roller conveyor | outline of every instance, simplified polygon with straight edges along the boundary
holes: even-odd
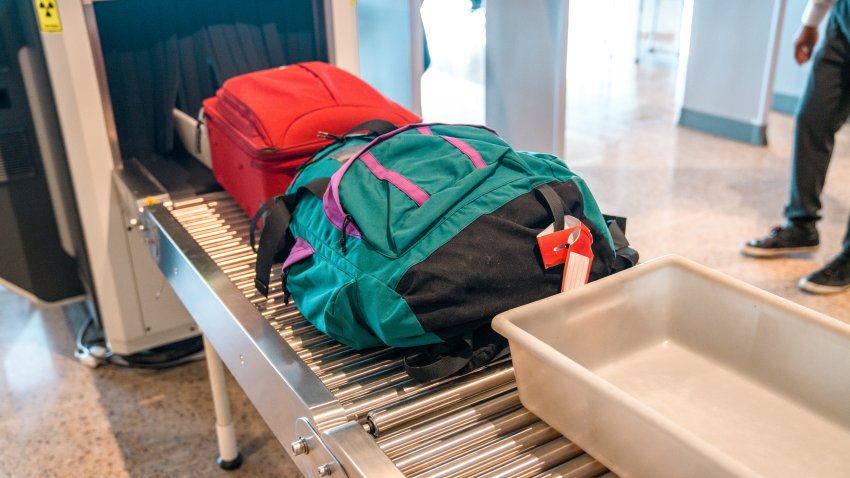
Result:
[[[248,242],[249,219],[224,192],[186,200],[146,206],[142,216],[150,251],[168,280],[255,406],[306,476],[499,476],[594,477],[611,472],[520,405],[510,359],[504,358],[465,375],[423,385],[409,378],[404,371],[401,351],[389,348],[355,351],[327,337],[304,319],[293,304],[285,303],[278,270],[273,272],[268,299],[254,291],[254,254]]]

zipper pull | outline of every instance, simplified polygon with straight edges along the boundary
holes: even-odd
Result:
[[[318,131],[320,132],[317,132],[317,137],[321,139],[330,139],[334,141],[335,142],[344,142],[345,138],[343,137],[337,136],[327,132],[322,131]]]
[[[343,221],[342,228],[342,233],[341,237],[340,242],[341,249],[343,254],[347,253],[347,229],[349,225],[353,222],[353,218],[350,214],[346,214]]]
[[[202,135],[202,127],[204,124],[204,111],[202,107],[199,111],[196,123],[195,140],[195,153],[201,154],[202,149],[201,141]]]

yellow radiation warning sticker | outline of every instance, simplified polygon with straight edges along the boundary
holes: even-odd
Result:
[[[62,28],[57,6],[57,0],[35,0],[35,5],[37,10],[40,29],[43,32],[61,32]]]

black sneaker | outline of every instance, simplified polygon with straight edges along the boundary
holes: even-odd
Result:
[[[774,227],[767,236],[745,242],[741,247],[741,252],[745,255],[759,258],[780,256],[795,253],[806,253],[815,252],[819,245],[819,237],[814,224],[800,225],[789,222],[782,226]]]
[[[798,284],[799,288],[807,292],[818,294],[826,294],[840,292],[850,288],[850,251],[844,251],[824,267],[809,275],[801,279]]]

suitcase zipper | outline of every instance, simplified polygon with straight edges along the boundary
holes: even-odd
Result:
[[[200,154],[202,149],[201,138],[202,140],[202,128],[204,124],[204,110],[202,106],[199,111],[197,118],[195,132],[195,153]]]

